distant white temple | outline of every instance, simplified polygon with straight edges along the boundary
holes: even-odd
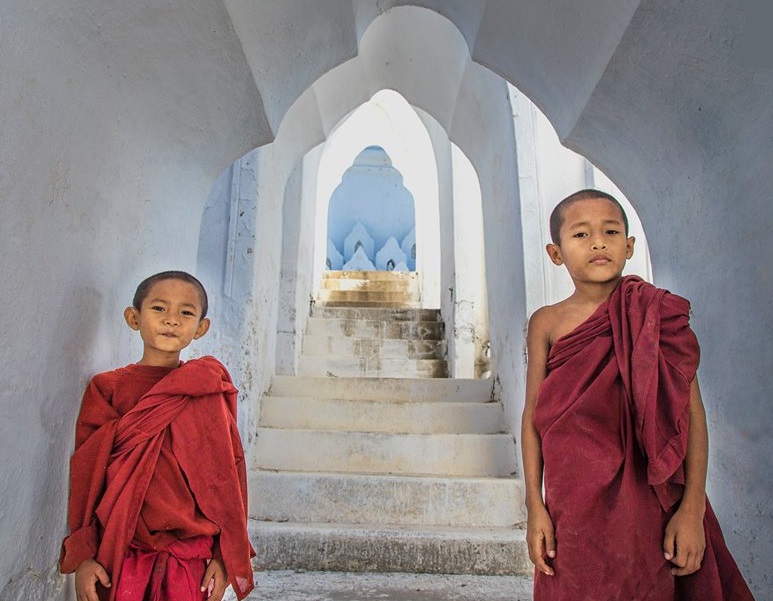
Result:
[[[366,265],[368,270],[391,271],[416,271],[416,235],[414,202],[412,194],[403,185],[401,173],[393,167],[389,157],[381,146],[368,146],[357,156],[352,165],[344,174],[341,182],[331,196],[328,212],[328,233],[326,267],[330,270],[343,269],[354,270],[354,265]]]

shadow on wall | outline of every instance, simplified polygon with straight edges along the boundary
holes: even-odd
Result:
[[[255,274],[254,256],[257,205],[257,179],[258,149],[249,152],[229,166],[214,183],[204,208],[201,224],[197,262],[197,275],[207,289],[210,303],[210,315],[213,325],[208,334],[197,342],[196,351],[198,355],[211,354],[217,356],[228,368],[240,393],[239,398],[239,421],[242,438],[248,450],[253,430],[249,427],[251,412],[247,401],[250,397],[251,370],[250,353],[250,319],[252,291]]]

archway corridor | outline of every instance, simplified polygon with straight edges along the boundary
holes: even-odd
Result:
[[[406,438],[394,450],[408,461],[439,456],[469,471],[457,481],[459,495],[476,501],[463,480],[488,460],[498,469],[499,505],[520,498],[516,433],[524,391],[523,326],[535,307],[560,297],[566,284],[543,264],[545,211],[562,196],[589,183],[619,186],[639,217],[651,254],[651,280],[693,300],[693,325],[704,346],[700,373],[712,439],[708,489],[730,547],[756,593],[769,592],[764,558],[771,554],[770,486],[766,477],[771,316],[765,304],[773,289],[767,266],[773,251],[764,227],[773,220],[769,202],[772,71],[745,64],[737,52],[747,32],[745,13],[730,2],[595,1],[582,7],[570,2],[448,1],[305,0],[138,3],[117,7],[70,0],[55,7],[11,0],[0,9],[4,84],[0,88],[0,184],[4,213],[2,222],[4,325],[3,453],[1,541],[16,541],[18,550],[0,558],[0,598],[68,599],[65,580],[56,574],[58,547],[65,530],[67,464],[79,399],[90,374],[137,360],[139,344],[119,319],[137,281],[156,271],[177,267],[200,275],[211,294],[215,327],[194,349],[194,354],[214,353],[230,367],[240,390],[240,428],[252,462],[273,451],[332,458],[322,439],[309,451],[292,442],[273,446],[261,427],[262,400],[276,377],[297,373],[311,302],[322,281],[316,206],[325,149],[347,117],[383,90],[398,92],[426,130],[437,175],[437,241],[427,245],[438,275],[426,284],[444,317],[456,314],[451,294],[463,250],[445,243],[456,240],[455,204],[471,198],[458,173],[475,173],[479,197],[485,284],[470,286],[485,293],[491,378],[463,380],[491,385],[501,413],[495,444],[483,448],[468,437],[454,458]],[[516,520],[519,502],[501,511],[479,507],[463,514]],[[416,495],[450,489],[403,489],[404,511],[420,505]],[[464,386],[444,393],[456,412],[467,410]],[[316,480],[320,492],[346,484],[356,499],[358,480]],[[591,161],[555,162],[564,146]],[[463,424],[490,431],[489,421],[461,416]],[[394,489],[398,475],[386,475],[379,485]],[[353,443],[347,454],[356,457],[363,447]],[[489,570],[503,554],[491,551]],[[542,130],[543,112],[553,139]]]
[[[283,295],[277,318],[275,374],[255,403],[254,457],[251,475],[253,536],[262,543],[257,563],[272,569],[382,570],[523,575],[527,572],[517,442],[512,422],[520,404],[504,401],[489,336],[487,294],[499,274],[486,271],[485,200],[475,166],[431,116],[412,106],[397,92],[382,89],[336,124],[327,140],[299,161],[287,186],[281,219],[282,237],[273,239],[281,249],[280,289]],[[343,249],[346,262],[352,260],[356,243],[364,260],[373,259],[377,247],[363,224],[383,233],[391,217],[380,210],[374,217],[350,204],[342,229],[331,226],[333,199],[346,203],[344,182],[353,165],[369,156],[381,161],[415,202],[416,270],[397,273],[370,268],[330,270],[332,253]],[[561,146],[548,120],[520,92],[503,84],[509,102],[501,107],[509,115],[518,114],[509,127],[511,159],[517,171],[539,173],[539,184],[569,190],[593,186],[609,189],[625,202],[640,249],[633,269],[649,277],[646,241],[636,212],[613,185],[585,159]],[[212,190],[202,223],[198,271],[216,282],[227,279],[221,269],[239,238],[224,242],[242,228],[251,240],[251,223],[240,216],[244,207],[250,220],[260,211],[260,148],[230,166]],[[518,224],[531,235],[512,241],[523,248],[525,262],[540,266],[529,277],[552,283],[552,295],[566,294],[566,283],[546,265],[544,221],[552,206],[519,185],[517,196],[532,200],[534,215],[522,215]],[[230,279],[248,280],[261,274],[256,266],[234,264]],[[350,203],[383,195],[361,182]],[[230,326],[234,333],[243,328],[242,316]],[[216,307],[212,319],[222,321]]]

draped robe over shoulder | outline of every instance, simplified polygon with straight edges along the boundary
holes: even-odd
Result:
[[[541,440],[544,469],[545,502],[555,527],[557,546],[554,577],[535,573],[535,601],[578,601],[665,600],[739,601],[753,598],[725,545],[719,526],[708,502],[704,524],[708,544],[701,569],[688,577],[673,577],[662,550],[665,527],[678,506],[684,487],[683,465],[687,448],[690,390],[699,362],[699,347],[689,324],[689,302],[632,276],[627,276],[589,319],[553,344],[548,357],[547,376],[539,388],[534,421]]]
[[[114,582],[111,589],[97,588],[101,599],[114,598],[125,554],[129,548],[172,549],[172,555],[185,555],[184,544],[218,537],[214,555],[221,557],[237,597],[242,600],[254,586],[250,558],[254,553],[247,536],[247,493],[244,457],[236,422],[236,391],[224,366],[212,356],[189,361],[172,370],[135,365],[95,376],[85,394],[76,432],[76,450],[71,460],[71,484],[69,514],[70,535],[63,542],[60,569],[65,573],[74,571],[83,560],[93,558],[105,567]],[[143,388],[142,378],[153,383],[137,401],[112,389],[116,381]]]

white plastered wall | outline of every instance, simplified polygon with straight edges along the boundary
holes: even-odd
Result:
[[[473,378],[490,375],[490,362],[488,358],[489,333],[488,320],[486,266],[485,262],[483,216],[480,184],[473,164],[455,144],[452,149],[453,183],[453,206],[454,286],[453,290],[454,306],[453,333],[455,353],[452,359],[454,377]]]
[[[96,372],[137,360],[142,349],[121,315],[141,278],[168,267],[195,271],[199,224],[204,200],[216,173],[251,147],[261,143],[260,99],[222,5],[195,1],[176,11],[172,5],[138,2],[115,11],[102,3],[65,2],[52,6],[44,3],[9,1],[0,6],[2,74],[0,89],[0,235],[3,308],[2,323],[6,343],[2,345],[1,433],[3,464],[0,468],[0,540],[5,548],[0,561],[0,599],[64,598],[64,580],[55,573],[59,547],[65,531],[68,461],[74,438],[75,416],[88,378]]]

